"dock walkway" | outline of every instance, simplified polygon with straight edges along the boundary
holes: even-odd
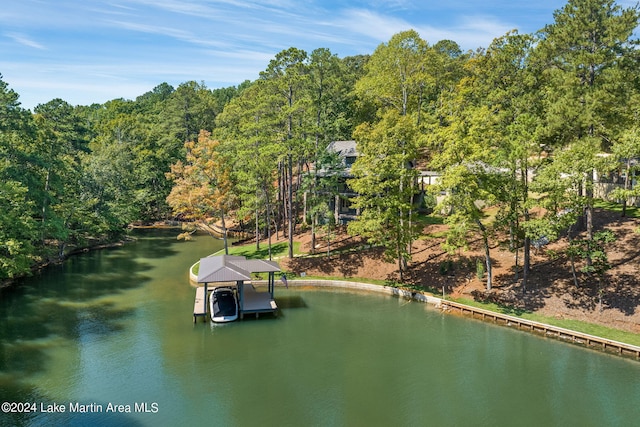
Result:
[[[243,306],[240,312],[240,317],[242,318],[244,314],[251,314],[255,313],[257,318],[260,313],[268,313],[277,311],[277,305],[275,301],[272,297],[269,292],[258,292],[251,283],[244,283],[242,286],[242,290]]]
[[[204,287],[196,287],[196,293],[194,305],[193,316],[194,323],[197,321],[197,317],[201,316],[206,317],[207,313],[207,307],[206,305],[207,301]]]

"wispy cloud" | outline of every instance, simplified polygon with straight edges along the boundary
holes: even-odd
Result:
[[[42,50],[46,49],[45,46],[31,39],[27,36],[23,34],[17,33],[6,33],[6,36],[11,39],[15,42],[28,47]]]
[[[447,39],[455,41],[465,49],[474,49],[481,46],[487,46],[495,38],[502,35],[515,27],[490,16],[463,16],[448,24],[441,27],[421,24],[416,25],[406,20],[364,9],[352,9],[344,11],[342,17],[335,21],[336,25],[356,34],[380,42],[386,42],[396,33],[414,28],[426,40],[432,44],[440,40]]]
[[[488,46],[494,39],[503,35],[515,28],[515,25],[500,21],[494,17],[482,15],[480,16],[463,16],[447,28],[421,27],[417,28],[423,38],[427,39],[429,42],[434,43],[440,40],[447,39],[455,41],[466,50]]]
[[[389,0],[158,0],[18,0],[5,2],[0,11],[0,44],[3,53],[0,59],[0,71],[28,108],[49,100],[54,95],[72,103],[87,104],[120,97],[132,99],[164,81],[175,86],[190,80],[203,81],[211,87],[235,85],[246,79],[255,79],[279,51],[293,46],[309,52],[317,48],[328,48],[339,56],[373,53],[376,47],[400,31],[414,29],[431,44],[443,39],[453,39],[465,50],[489,45],[493,39],[520,25],[524,32],[537,30],[551,19],[553,10],[563,6],[566,0],[539,0],[525,4],[511,0],[451,0],[441,1]],[[629,5],[631,0],[618,0]]]
[[[229,45],[210,38],[201,37],[190,31],[163,26],[159,26],[146,24],[120,21],[110,21],[110,23],[118,28],[138,32],[152,34],[168,37],[188,43],[211,47],[229,48]]]
[[[407,30],[413,27],[410,23],[402,19],[387,15],[383,15],[371,10],[365,9],[347,9],[342,12],[342,16],[335,21],[335,24],[343,29],[343,31],[350,32],[365,36],[370,39],[380,42],[387,41],[395,34],[401,31]]]

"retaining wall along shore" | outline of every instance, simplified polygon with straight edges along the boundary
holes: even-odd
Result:
[[[387,294],[430,304],[447,312],[455,312],[478,319],[492,322],[506,326],[513,327],[523,330],[585,346],[589,348],[593,348],[626,356],[633,356],[640,360],[640,347],[559,327],[487,310],[451,301],[420,292],[387,286],[346,281],[326,280],[313,280],[287,280],[288,286],[297,287],[311,287],[346,288]],[[266,285],[266,281],[252,281],[256,285]],[[283,287],[283,284],[278,284],[277,287]]]

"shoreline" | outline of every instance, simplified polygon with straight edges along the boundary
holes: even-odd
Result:
[[[287,286],[298,287],[349,289],[358,291],[382,293],[419,302],[430,304],[448,314],[457,314],[477,320],[487,321],[492,320],[494,324],[499,324],[510,327],[514,326],[519,330],[560,340],[573,344],[580,345],[585,348],[615,354],[610,350],[614,350],[617,356],[634,358],[640,362],[640,346],[610,339],[542,322],[527,319],[469,305],[435,296],[431,293],[424,291],[363,282],[359,282],[344,280],[309,278],[311,279],[289,279]],[[197,275],[192,271],[199,261],[197,261],[189,267],[188,273],[190,285],[198,288]],[[266,286],[267,282],[263,280],[254,280],[249,282],[257,286]],[[275,286],[282,289],[285,285],[280,283]],[[481,316],[481,320],[477,318],[476,314]]]
[[[79,255],[93,251],[115,248],[125,246],[123,245],[137,241],[134,237],[128,236],[124,236],[113,242],[103,242],[92,245],[74,248],[68,252],[64,254],[62,258],[48,260],[36,263],[30,266],[29,272],[22,275],[0,281],[0,290],[7,289],[19,286],[19,281],[35,274],[49,267],[62,264],[70,258]]]
[[[54,259],[48,259],[47,261],[37,262],[30,266],[29,272],[22,275],[0,281],[0,290],[11,288],[18,285],[17,281],[28,277],[50,266],[59,265],[63,263],[71,257],[92,251],[114,248],[123,246],[129,243],[135,242],[137,239],[131,236],[125,231],[123,236],[112,242],[102,242],[91,245],[73,248],[68,252],[64,254],[62,258]],[[165,220],[163,221],[157,221],[149,224],[135,223],[129,224],[125,230],[148,229],[180,229],[182,226],[182,222]]]
[[[631,358],[640,361],[640,346],[626,343],[557,326],[492,311],[441,298],[422,291],[410,290],[395,287],[358,282],[317,279],[290,279],[287,286],[300,287],[349,289],[360,291],[381,293],[432,305],[444,313],[451,314],[457,314],[474,319],[493,323],[501,326],[514,327],[519,330],[581,346],[585,348],[623,357]],[[266,281],[251,281],[258,286],[266,286]],[[278,289],[285,286],[281,284],[277,284]]]

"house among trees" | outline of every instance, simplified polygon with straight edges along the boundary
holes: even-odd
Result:
[[[345,141],[334,141],[329,144],[327,148],[328,153],[337,155],[338,167],[336,173],[336,187],[337,193],[333,199],[329,202],[329,209],[333,212],[336,223],[343,225],[352,220],[359,214],[358,210],[351,206],[351,199],[357,195],[349,186],[347,182],[352,177],[351,168],[356,161],[359,154],[356,148],[356,141],[351,140]]]
[[[348,180],[354,178],[351,169],[359,156],[357,149],[357,144],[355,140],[347,140],[343,141],[333,141],[326,147],[329,154],[336,155],[336,167],[330,168],[323,168],[318,172],[318,176],[327,176],[332,173],[336,178],[336,193],[329,203],[329,209],[333,214],[337,224],[344,225],[350,221],[355,219],[359,214],[359,210],[352,206],[352,199],[358,195],[349,185]],[[420,170],[416,180],[416,190],[418,193],[416,199],[416,203],[418,207],[422,207],[428,187],[437,184],[441,173],[428,170]],[[409,167],[415,167],[412,163]]]
[[[594,168],[594,197],[609,200],[623,201],[630,206],[640,206],[640,198],[638,190],[638,170],[640,170],[640,158],[623,158],[617,160],[614,167],[606,173],[598,173]],[[608,154],[601,157],[611,157]]]

